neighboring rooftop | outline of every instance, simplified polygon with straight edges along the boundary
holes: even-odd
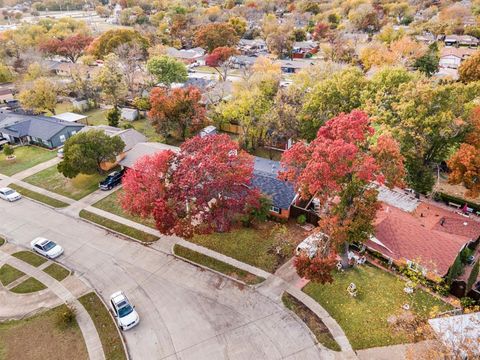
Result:
[[[404,211],[408,212],[412,212],[416,209],[419,204],[419,200],[414,197],[410,192],[398,188],[390,189],[385,186],[377,186],[378,194],[378,200],[387,204],[398,208]]]
[[[52,117],[59,119],[63,121],[70,122],[77,122],[85,119],[88,117],[85,115],[79,114],[71,112],[67,112],[52,116]]]
[[[106,125],[100,125],[96,126],[87,126],[80,131],[102,130],[106,135],[111,137],[118,136],[124,141],[125,145],[124,151],[130,151],[136,145],[140,143],[144,143],[148,140],[143,134],[134,129],[123,129]]]
[[[144,156],[149,155],[153,155],[158,152],[166,150],[170,150],[174,152],[179,152],[180,149],[177,147],[161,143],[153,142],[144,142],[136,144],[126,155],[125,158],[120,161],[119,164],[128,168],[132,168],[137,161]]]

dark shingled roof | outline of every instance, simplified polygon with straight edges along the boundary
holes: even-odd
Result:
[[[81,128],[85,125],[66,122],[55,118],[43,116],[17,114],[11,113],[0,113],[0,132],[8,134],[17,137],[30,136],[46,140],[48,140],[56,134],[66,127],[76,127]]]
[[[251,185],[260,190],[262,193],[271,197],[273,206],[283,209],[289,209],[290,206],[295,196],[295,191],[293,185],[289,182],[278,179],[278,171],[281,169],[280,162],[257,157],[255,157],[254,170]]]

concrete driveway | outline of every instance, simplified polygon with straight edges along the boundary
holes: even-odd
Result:
[[[125,333],[128,348],[132,359],[256,359],[331,359],[333,353],[318,349],[307,328],[280,305],[249,288],[243,288],[236,284],[208,271],[204,271],[170,256],[142,245],[118,238],[101,229],[26,199],[14,203],[0,202],[0,232],[8,237],[10,241],[26,247],[34,237],[41,236],[54,240],[65,248],[65,254],[58,260],[89,281],[107,301],[110,294],[119,289],[124,290],[136,306],[141,318],[139,326]]]

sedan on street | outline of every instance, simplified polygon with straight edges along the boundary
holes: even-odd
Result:
[[[19,193],[12,189],[7,187],[3,188],[0,188],[0,198],[1,198],[10,202],[12,202],[21,199],[21,195]]]
[[[54,259],[61,255],[64,251],[62,247],[54,242],[50,240],[40,237],[36,237],[31,243],[31,247],[33,251],[38,253],[50,259]]]

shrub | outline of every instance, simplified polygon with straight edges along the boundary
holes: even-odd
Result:
[[[460,299],[460,303],[463,309],[467,309],[475,306],[476,305],[476,301],[473,299],[469,297],[464,297]]]
[[[467,281],[466,292],[470,291],[478,276],[479,272],[480,264],[480,260],[477,260],[474,265]]]
[[[120,116],[121,115],[119,109],[116,107],[113,108],[107,112],[107,116],[106,116],[108,121],[108,125],[114,127],[118,127]]]
[[[10,156],[14,154],[14,149],[11,145],[7,144],[6,144],[3,149],[3,152],[5,156]]]
[[[59,328],[64,329],[71,327],[76,321],[76,310],[73,306],[69,305],[67,305],[64,310],[58,313],[57,318],[57,324]]]
[[[306,223],[306,219],[307,220],[305,215],[303,214],[302,214],[298,216],[296,220],[299,225],[304,225]]]
[[[460,252],[460,256],[462,264],[466,264],[467,263],[467,259],[473,254],[473,250],[467,247],[466,247]]]
[[[454,262],[447,275],[446,282],[449,285],[451,285],[453,280],[455,280],[458,276],[462,274],[463,270],[463,265],[461,259],[461,254],[458,254]]]

